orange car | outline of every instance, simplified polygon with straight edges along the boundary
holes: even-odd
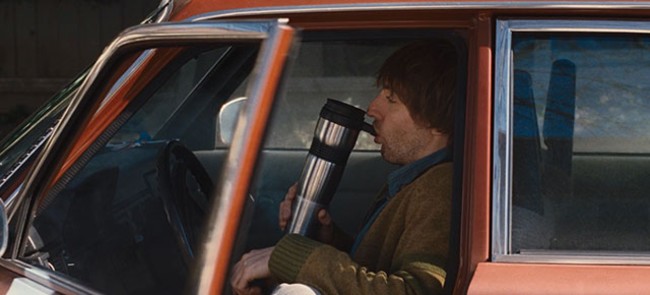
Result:
[[[376,93],[375,75],[384,58],[405,43],[430,38],[445,38],[455,45],[462,66],[454,136],[454,192],[451,264],[447,266],[446,294],[638,294],[650,291],[650,167],[650,30],[650,2],[646,1],[356,1],[328,0],[324,1],[256,0],[244,1],[164,0],[148,23],[126,30],[108,46],[92,68],[45,106],[2,143],[0,154],[0,192],[4,201],[0,281],[5,294],[96,293],[121,294],[230,293],[229,271],[246,250],[273,245],[284,233],[277,226],[278,205],[301,172],[321,106],[331,97],[365,109]],[[367,206],[394,167],[383,162],[371,135],[360,136],[329,210],[337,223],[351,235],[358,229]]]

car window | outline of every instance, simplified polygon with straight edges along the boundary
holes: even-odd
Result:
[[[513,31],[511,38],[512,66],[509,79],[513,85],[510,97],[512,117],[512,171],[511,201],[506,207],[511,213],[511,237],[509,254],[555,254],[568,252],[591,256],[619,255],[623,252],[641,253],[650,251],[648,219],[650,221],[650,199],[646,193],[649,189],[646,177],[650,171],[650,128],[650,103],[646,97],[650,60],[648,53],[649,35],[628,33],[569,32],[543,33]]]
[[[223,56],[229,48],[221,48],[201,53],[190,60],[181,67],[168,79],[166,83],[162,84],[153,96],[155,98],[146,103],[142,107],[121,129],[116,136],[112,138],[113,144],[118,144],[122,141],[133,141],[142,137],[146,138],[159,137],[161,130],[179,107],[188,102],[192,93],[192,88],[196,87],[206,73],[219,57]]]
[[[319,112],[329,97],[338,100],[365,110],[370,102],[377,95],[376,74],[383,60],[405,40],[396,40],[388,41],[379,39],[361,38],[344,40],[338,39],[323,41],[317,41],[313,38],[327,38],[326,34],[313,34],[311,41],[308,33],[305,41],[301,43],[300,48],[290,69],[286,75],[283,93],[278,99],[267,139],[266,147],[271,148],[298,149],[308,149],[311,143]],[[377,150],[378,146],[373,142],[373,138],[366,133],[361,133],[355,149],[360,150]]]
[[[211,162],[209,169],[197,160],[194,151],[201,149],[214,149],[217,115],[220,108],[251,72],[259,49],[259,43],[252,42],[239,45],[225,44],[207,48],[168,48],[179,52],[142,91],[118,118],[94,144],[99,146],[98,151],[84,157],[69,170],[68,176],[64,176],[40,206],[32,223],[29,246],[23,259],[29,262],[72,278],[102,293],[119,294],[140,294],[144,293],[177,294],[182,292],[194,257],[211,194],[221,162]],[[227,146],[222,146],[218,154],[224,156],[227,152]]]
[[[435,37],[445,37],[461,47],[462,40],[450,30],[372,30],[349,31],[305,32],[294,58],[289,65],[283,81],[283,90],[276,100],[259,163],[256,167],[256,177],[250,189],[251,199],[248,205],[249,216],[243,216],[243,231],[249,231],[242,251],[274,245],[284,234],[278,227],[278,209],[290,186],[299,180],[307,158],[321,110],[329,98],[334,99],[365,110],[380,90],[376,84],[376,76],[381,66],[388,56],[408,43]],[[397,167],[382,160],[378,144],[374,143],[372,134],[361,131],[357,140],[356,145],[346,164],[329,209],[336,224],[351,235],[355,235],[362,223],[364,214],[387,179],[387,175]],[[372,119],[366,116],[366,122],[371,123]],[[236,262],[239,252],[233,254]]]

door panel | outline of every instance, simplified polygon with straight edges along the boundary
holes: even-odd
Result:
[[[542,264],[480,263],[477,268],[467,294],[473,295],[488,294],[610,294],[638,294],[645,293],[650,287],[650,282],[646,279],[650,273],[650,268],[639,266],[630,266],[572,265]]]

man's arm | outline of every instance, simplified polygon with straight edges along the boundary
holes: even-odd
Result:
[[[446,272],[434,262],[435,258],[428,261],[420,257],[411,261],[404,261],[399,270],[389,274],[385,271],[373,272],[351,260],[347,254],[332,247],[300,236],[295,235],[286,237],[274,250],[269,265],[271,271],[280,281],[301,283],[315,288],[327,294],[440,294]],[[285,260],[280,256],[291,255],[293,259]],[[292,251],[297,249],[303,255],[297,255]],[[286,254],[287,248],[291,248],[292,254]]]
[[[433,173],[428,172],[418,182],[422,184],[408,188],[408,197],[387,206],[385,210],[393,211],[378,218],[366,237],[368,245],[364,252],[372,252],[372,246],[380,254],[368,256],[367,261],[377,260],[378,266],[367,267],[357,263],[346,253],[324,244],[296,235],[288,235],[277,244],[269,262],[270,272],[283,282],[307,284],[320,290],[327,294],[343,293],[354,294],[435,294],[441,292],[446,273],[443,268],[446,263],[449,242],[451,183],[451,165],[449,164]],[[359,262],[366,261],[364,257],[355,257]]]

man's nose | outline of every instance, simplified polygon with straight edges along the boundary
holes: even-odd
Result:
[[[376,106],[379,96],[378,94],[370,103],[367,110],[367,115],[372,118],[375,119],[376,119],[378,115],[377,104]]]

